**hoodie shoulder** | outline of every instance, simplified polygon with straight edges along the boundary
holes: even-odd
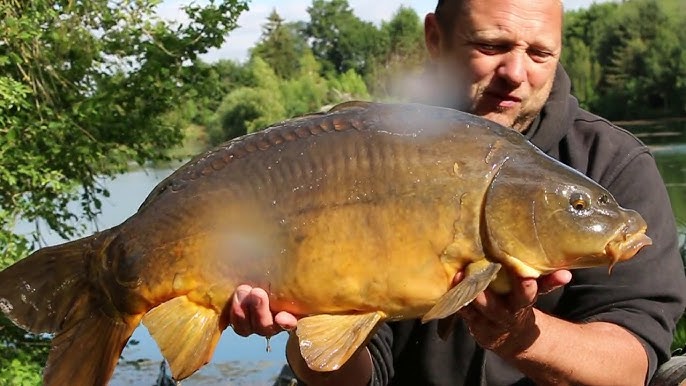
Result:
[[[629,131],[614,124],[606,119],[582,109],[578,108],[571,128],[567,133],[568,150],[572,159],[577,163],[585,163],[585,174],[604,185],[610,184],[633,159],[642,155],[652,156],[647,146]]]

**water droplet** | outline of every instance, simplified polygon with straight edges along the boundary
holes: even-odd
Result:
[[[299,345],[300,345],[301,348],[307,348],[311,347],[312,343],[311,341],[307,340],[301,340]]]

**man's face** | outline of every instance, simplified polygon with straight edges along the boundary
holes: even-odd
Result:
[[[466,0],[464,11],[456,15],[445,15],[453,18],[452,31],[442,31],[434,14],[428,14],[425,23],[425,35],[428,51],[437,66],[437,74],[441,88],[446,88],[442,94],[450,98],[457,108],[471,112],[520,131],[526,130],[544,104],[550,93],[561,49],[562,7],[558,0]]]

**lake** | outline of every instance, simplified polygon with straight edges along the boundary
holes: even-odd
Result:
[[[650,147],[655,157],[659,169],[665,183],[679,228],[682,232],[686,232],[686,120],[656,124],[625,125],[639,138]]]
[[[211,363],[182,383],[186,386],[201,385],[271,385],[285,362],[284,350],[286,338],[286,334],[279,334],[271,339],[271,352],[266,352],[266,339],[257,336],[242,338],[229,331],[223,334]],[[666,184],[675,214],[681,230],[686,232],[686,121],[666,124],[654,124],[632,125],[631,130],[652,149]],[[111,180],[102,181],[111,194],[109,198],[103,197],[102,214],[89,226],[88,231],[108,228],[118,224],[134,213],[152,188],[170,173],[172,169],[151,169],[132,171]],[[134,333],[132,339],[139,343],[134,345],[129,344],[123,352],[123,358],[116,370],[111,385],[115,386],[134,385],[153,385],[157,377],[162,357],[154,342],[144,327],[139,327]],[[47,231],[43,236],[48,245],[61,242],[61,238]],[[21,224],[18,231],[29,231],[31,224]]]

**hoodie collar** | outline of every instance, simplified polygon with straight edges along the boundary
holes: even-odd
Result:
[[[571,94],[571,81],[560,63],[558,64],[552,89],[547,101],[541,111],[525,134],[526,138],[543,151],[549,153],[552,149],[556,148],[560,141],[566,136],[574,121],[574,115],[578,107],[578,102]]]

